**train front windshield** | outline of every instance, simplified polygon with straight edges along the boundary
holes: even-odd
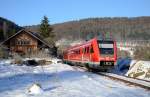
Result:
[[[98,41],[98,43],[101,55],[102,54],[106,54],[113,55],[114,53],[114,44],[113,46],[114,42],[112,41]]]

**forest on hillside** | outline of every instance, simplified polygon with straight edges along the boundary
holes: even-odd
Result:
[[[130,18],[126,17],[115,17],[113,18],[106,17],[102,18],[90,18],[72,21],[56,24],[51,25],[56,36],[56,38],[57,40],[62,39],[69,39],[73,40],[82,39],[87,39],[87,37],[101,36],[110,36],[115,39],[118,40],[149,40],[150,38],[150,17],[134,17]],[[0,17],[0,39],[1,41],[7,38],[15,33],[22,28],[9,20]],[[35,32],[40,32],[39,27],[40,29],[39,25],[34,25],[30,26],[25,26],[25,28]]]
[[[66,22],[52,25],[53,27],[53,31],[55,32],[57,39],[64,38],[77,40],[75,39],[85,39],[89,36],[109,36],[109,35],[115,39],[118,40],[149,40],[150,36],[150,17],[134,17],[130,18],[126,17],[115,17],[113,18],[106,17],[102,18],[92,18],[84,19],[73,21]],[[35,25],[31,26],[26,26],[26,28],[30,29],[30,30],[38,32],[39,26],[40,25]]]
[[[0,17],[0,41],[2,41],[6,39],[17,32],[18,31],[23,27],[21,27],[19,26],[13,22],[2,17]]]

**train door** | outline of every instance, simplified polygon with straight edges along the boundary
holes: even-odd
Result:
[[[86,46],[81,50],[83,50],[83,54],[82,57],[83,55],[82,60],[86,63],[88,63],[90,60],[90,56],[91,58],[90,53],[90,46]]]

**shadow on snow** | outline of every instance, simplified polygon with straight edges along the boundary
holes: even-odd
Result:
[[[10,91],[26,87],[34,83],[39,83],[43,84],[44,82],[48,82],[53,83],[50,86],[52,87],[47,87],[47,88],[43,90],[47,91],[57,88],[56,86],[51,86],[54,82],[55,84],[56,78],[59,78],[56,80],[60,81],[72,80],[70,81],[72,81],[76,79],[80,78],[80,76],[84,75],[84,73],[77,71],[60,71],[62,72],[48,73],[36,73],[38,74],[33,73],[29,73],[17,74],[12,76],[2,77],[0,79],[0,92],[9,91]]]

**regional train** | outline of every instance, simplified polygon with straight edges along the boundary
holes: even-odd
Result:
[[[115,63],[117,60],[117,46],[115,41],[111,39],[99,40],[101,39],[94,38],[90,40],[85,42],[82,44],[73,46],[65,50],[64,49],[63,56],[63,60],[64,62],[69,64],[76,65],[84,66],[88,68],[88,70],[99,70],[106,71],[114,67]]]

